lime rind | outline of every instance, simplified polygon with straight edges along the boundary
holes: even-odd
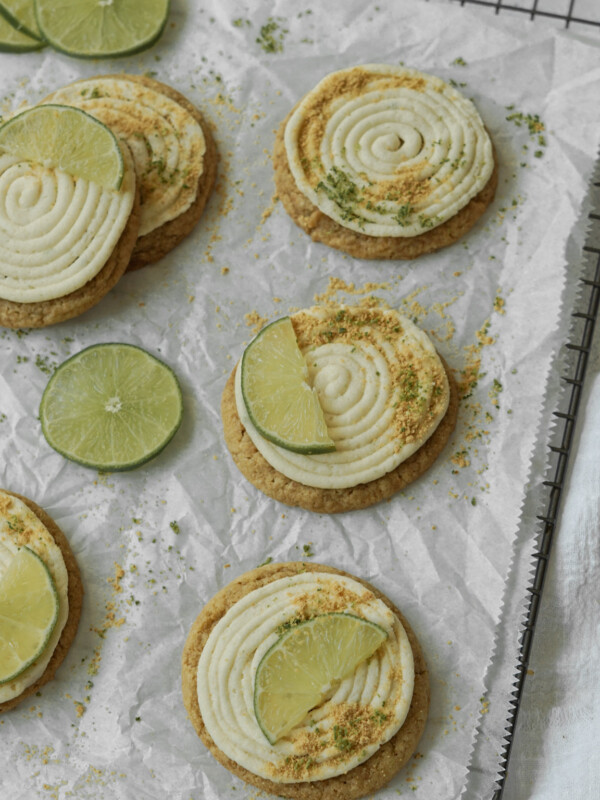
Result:
[[[177,377],[170,367],[143,349],[133,345],[121,343],[104,343],[90,346],[63,362],[50,379],[42,396],[39,413],[43,435],[50,446],[62,456],[85,467],[107,472],[116,472],[132,470],[155,458],[170,442],[181,425],[183,413],[183,397]],[[115,363],[119,356],[130,353],[145,368],[141,374],[131,375],[124,383],[118,376],[119,368]],[[112,375],[97,376],[85,363],[88,356],[97,354],[101,351],[108,356],[107,369],[113,371]],[[135,454],[115,459],[113,454],[125,443],[135,442]],[[74,389],[82,380],[91,393],[83,401],[88,406],[83,409]],[[119,392],[128,399],[122,399],[123,413],[100,414],[116,407]],[[165,415],[165,398],[169,399],[169,407]],[[146,391],[150,397],[140,397]]]
[[[273,745],[301,722],[309,711],[321,703],[332,681],[340,682],[348,677],[359,664],[371,657],[388,637],[387,631],[377,623],[345,612],[330,612],[313,617],[293,625],[278,638],[263,655],[256,669],[254,680],[253,702],[256,721],[269,743]],[[293,688],[295,697],[303,701],[297,703],[297,710],[295,715],[288,716],[284,724],[274,731],[266,725],[260,710],[261,706],[261,696],[266,689],[261,684],[262,672],[276,653],[283,650],[286,642],[306,632],[307,628],[321,625],[328,618],[341,618],[346,622],[351,622],[357,629],[367,626],[377,635],[371,637],[371,644],[357,659],[355,650],[349,661],[336,672],[329,668],[329,674],[324,675],[324,683],[320,685],[316,681],[304,691],[298,691],[298,684],[301,678],[305,678],[309,671],[309,665],[313,670],[323,665],[318,646],[318,636],[314,636],[316,641],[309,647],[311,663],[305,665],[301,675],[297,669],[292,681],[270,688],[271,698],[279,697],[280,708],[285,708],[284,715],[289,715],[291,704],[289,700],[289,691]]]
[[[32,38],[37,40],[42,47],[44,43],[38,27],[35,13],[34,0],[0,0],[0,13],[16,30],[24,33]]]
[[[57,9],[56,0],[35,0],[35,11],[38,26],[43,37],[53,48],[66,55],[79,58],[108,58],[132,55],[149,48],[160,38],[166,26],[170,9],[170,0],[146,0],[141,4],[135,0],[114,0],[108,3],[101,3],[96,0],[63,0]],[[137,27],[138,35],[127,38],[127,25]]]
[[[0,125],[0,151],[13,155],[18,158],[62,170],[72,175],[92,181],[105,188],[118,190],[122,183],[124,172],[124,159],[117,139],[112,130],[94,117],[81,109],[70,106],[57,104],[45,104],[26,109]]]
[[[290,317],[283,317],[270,323],[261,330],[244,351],[241,361],[241,391],[247,413],[256,430],[267,440],[289,451],[307,455],[334,452],[335,444],[330,437],[316,391],[308,385],[306,379],[308,372],[304,358],[297,344]],[[285,340],[284,348],[279,348],[280,352],[286,351],[275,368],[281,370],[282,375],[273,374],[264,369],[264,360],[256,354],[264,343],[266,337],[272,338],[276,346],[278,339]],[[256,387],[263,391],[266,385],[270,386],[269,397],[277,397],[277,421],[287,420],[287,426],[281,426],[276,432],[270,415],[258,413],[257,405],[252,399]],[[300,442],[291,438],[299,418],[303,418],[316,434],[311,441]]]
[[[0,671],[0,685],[14,681],[40,658],[47,646],[56,625],[59,613],[59,599],[55,583],[51,573],[47,566],[37,553],[27,546],[23,546],[19,549],[0,582],[0,586],[12,577],[11,566],[13,570],[19,565],[14,561],[26,554],[27,558],[34,557],[43,569],[42,573],[45,579],[54,599],[54,609],[52,617],[44,627],[44,637],[39,643],[32,655],[25,661],[20,664],[18,668],[10,674],[2,677]],[[23,603],[31,596],[31,587],[23,595]],[[0,588],[0,615],[2,615],[2,597]],[[16,627],[20,626],[16,623]]]

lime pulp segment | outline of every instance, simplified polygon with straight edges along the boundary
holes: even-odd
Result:
[[[82,110],[68,106],[47,104],[30,108],[13,117],[0,126],[0,151],[13,155],[20,159],[35,162],[47,167],[61,170],[77,177],[91,181],[105,188],[119,189],[123,176],[123,157],[116,137],[108,127]]]
[[[126,55],[138,52],[152,45],[163,32],[169,12],[169,0],[35,0],[35,5],[38,25],[44,38],[56,49],[73,56],[93,58]]]
[[[44,43],[31,35],[23,29],[19,29],[10,22],[6,15],[0,13],[0,50],[6,52],[26,52],[39,49],[44,46]],[[0,4],[0,12],[3,10]]]
[[[303,356],[299,348],[290,318],[284,317],[266,326],[246,348],[241,360],[241,385],[243,400],[252,423],[263,437],[287,450],[308,454],[332,452],[336,446],[328,433],[324,416],[316,393],[307,382],[308,370]]]
[[[26,546],[20,548],[10,562],[5,573],[0,580],[0,684],[14,680],[42,654],[52,633],[58,617],[59,603],[56,588],[52,577],[47,567],[37,554]]]
[[[67,458],[86,466],[106,471],[115,471],[132,469],[150,460],[165,447],[177,431],[182,419],[182,394],[175,374],[168,366],[139,347],[118,343],[95,345],[80,352],[59,366],[45,388],[40,407],[40,416],[43,433],[50,446]]]
[[[14,28],[40,41],[42,39],[37,22],[35,13],[34,0],[0,0],[0,12]]]
[[[272,745],[299,724],[310,710],[318,705],[339,682],[353,673],[358,665],[373,655],[387,637],[387,631],[374,623],[350,614],[335,612],[314,617],[291,628],[278,639],[265,654],[257,667],[254,684],[254,708],[257,721],[266,737]]]

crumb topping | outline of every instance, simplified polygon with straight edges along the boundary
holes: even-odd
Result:
[[[286,778],[310,780],[312,775],[318,768],[325,752],[329,751],[327,755],[329,764],[333,766],[347,760],[349,754],[364,754],[365,758],[374,747],[381,744],[382,728],[389,718],[384,706],[376,707],[368,704],[352,703],[342,703],[333,707],[328,717],[326,727],[321,728],[316,720],[311,720],[311,728],[301,730],[300,734],[294,738],[295,754],[284,758],[271,766],[273,778]]]

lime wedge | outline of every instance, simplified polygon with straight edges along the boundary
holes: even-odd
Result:
[[[38,39],[31,36],[23,30],[18,29],[0,12],[0,51],[9,52],[26,52],[39,49],[44,46],[44,43]]]
[[[126,55],[138,52],[152,45],[161,34],[166,24],[169,11],[169,0],[35,0],[37,20],[43,36],[54,48],[72,56],[93,58]]]
[[[56,623],[59,607],[58,597],[53,579],[48,569],[39,556],[27,547],[21,547],[10,562],[0,581],[0,684],[14,680],[38,658],[44,650]]]
[[[50,446],[67,458],[88,467],[106,471],[128,470],[139,466],[157,455],[173,437],[182,420],[182,394],[176,377],[169,367],[139,347],[120,343],[93,345],[73,356],[58,367],[45,388],[40,407],[40,417],[43,433]]]
[[[123,158],[117,139],[109,128],[87,113],[74,107],[49,104],[30,108],[13,117],[0,126],[0,153],[5,152],[22,160],[35,162],[93,182],[105,188],[119,189],[123,176]]]
[[[353,673],[357,666],[374,654],[387,637],[386,631],[379,626],[359,617],[344,613],[330,613],[314,617],[291,628],[279,638],[263,656],[256,671],[254,685],[254,710],[258,724],[270,743],[274,743],[297,726],[311,709],[320,704],[338,683]]]
[[[34,0],[0,0],[0,14],[4,16],[13,27],[22,32],[38,40],[42,39],[37,22],[35,13]]]
[[[298,345],[290,318],[284,317],[266,326],[246,348],[241,360],[241,388],[246,409],[253,424],[263,437],[288,450],[308,454],[331,452],[336,448],[328,433],[323,413],[316,393],[307,382],[308,369]]]

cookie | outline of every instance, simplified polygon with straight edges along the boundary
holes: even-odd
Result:
[[[109,126],[118,137],[125,140],[133,153],[141,199],[141,211],[139,237],[132,254],[128,269],[133,270],[160,259],[180,243],[193,229],[200,219],[215,181],[218,159],[215,142],[201,113],[186,97],[168,85],[144,76],[124,74],[98,76],[78,81],[52,93],[42,102],[61,103],[82,108]]]
[[[328,75],[291,110],[278,129],[274,149],[275,182],[278,196],[290,217],[313,239],[362,259],[413,259],[454,243],[474,226],[494,198],[499,175],[492,142],[474,105],[455,89],[437,77],[406,68],[376,64],[351,68]]]
[[[41,536],[46,537],[44,529],[51,538],[50,548],[54,542],[59,551],[66,575],[66,584],[64,588],[68,604],[65,621],[57,641],[42,670],[37,668],[41,658],[30,667],[13,683],[0,685],[0,712],[10,710],[28,697],[37,693],[42,686],[53,679],[57,670],[67,654],[75,637],[80,618],[84,591],[77,563],[66,537],[50,516],[34,502],[21,495],[0,490],[0,518],[10,516],[14,543],[18,546],[27,545],[33,549],[39,548],[37,541],[40,535],[37,525],[38,520],[41,525]],[[30,518],[23,514],[21,503],[35,516]],[[22,688],[19,694],[3,700],[3,695],[8,695]],[[15,516],[19,522],[19,530],[15,530]],[[61,589],[61,581],[57,580],[57,587]]]
[[[425,660],[417,639],[406,619],[390,600],[366,581],[330,566],[290,562],[263,566],[244,574],[216,594],[203,609],[190,630],[182,655],[182,685],[184,704],[196,732],[216,759],[235,775],[262,790],[280,796],[311,800],[351,800],[373,793],[389,782],[410,759],[424,730],[429,704],[429,679]],[[321,600],[320,613],[348,611],[400,632],[387,638],[396,642],[393,656],[389,656],[396,678],[390,682],[387,703],[378,708],[382,701],[360,695],[364,707],[349,702],[351,689],[339,689],[333,700],[326,700],[284,739],[271,747],[258,727],[251,708],[244,712],[238,709],[249,689],[223,699],[235,706],[233,717],[219,713],[215,724],[213,702],[206,685],[224,666],[213,644],[220,639],[225,648],[231,636],[232,660],[227,686],[237,689],[237,674],[250,681],[253,653],[268,645],[287,613],[295,622],[315,616],[309,605],[316,596]],[[381,727],[380,737],[386,741],[372,742],[368,735],[358,742],[358,725],[370,720]],[[331,719],[340,719],[350,705],[354,720],[333,727]],[[320,760],[305,756],[303,749],[310,745],[319,750]],[[369,669],[383,669],[376,653],[369,663]],[[234,724],[231,730],[217,721],[226,719]],[[239,763],[245,760],[263,775]],[[358,671],[348,682],[350,687],[358,676]],[[198,675],[202,675],[202,686],[198,686]],[[330,738],[338,744],[332,748]]]
[[[28,165],[28,176],[16,175],[15,182],[29,180],[31,191],[25,192],[24,197],[30,205],[20,230],[15,233],[19,240],[28,239],[27,254],[31,256],[31,265],[21,264],[18,245],[13,244],[14,263],[10,263],[11,279],[1,273],[9,268],[5,265],[0,266],[0,325],[11,328],[40,328],[74,318],[94,306],[111,290],[126,271],[137,239],[139,225],[140,203],[136,185],[132,157],[126,145],[122,145],[125,170],[121,190],[101,190],[102,194],[96,204],[94,219],[90,219],[86,203],[96,200],[82,200],[82,207],[78,208],[68,198],[80,194],[91,198],[96,189],[88,183],[81,191],[82,181],[35,164]],[[51,216],[58,216],[52,232],[42,231],[34,236],[31,232],[31,218],[39,213],[41,224]],[[39,188],[56,181],[55,207],[50,215],[46,203],[36,201],[44,194]],[[61,249],[63,241],[71,243],[72,237],[66,233],[80,230],[71,250]],[[50,268],[49,252],[56,267],[52,274],[55,284],[49,285],[48,273]],[[61,214],[61,203],[67,206],[67,213]],[[67,218],[71,211],[77,215],[76,219]],[[111,218],[110,230],[104,220]],[[55,237],[56,242],[49,241],[49,236]]]
[[[309,456],[289,452],[261,438],[248,417],[240,391],[238,367],[231,373],[222,396],[221,411],[225,441],[237,467],[254,486],[278,501],[319,513],[335,513],[362,509],[389,498],[420,477],[438,458],[456,425],[458,409],[458,392],[454,378],[426,335],[407,319],[393,310],[343,306],[317,308],[295,314],[291,318],[300,348],[306,360],[310,385],[315,387],[325,415],[329,433],[336,443],[336,452]]]

